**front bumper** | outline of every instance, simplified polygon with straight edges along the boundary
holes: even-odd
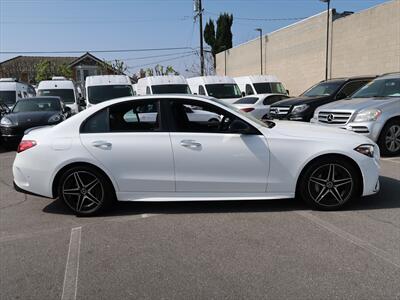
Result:
[[[379,136],[384,124],[375,121],[367,122],[351,122],[343,125],[329,124],[319,122],[314,118],[312,118],[310,122],[316,124],[329,127],[335,127],[340,128],[360,134],[361,134],[369,138],[375,142],[378,140]]]

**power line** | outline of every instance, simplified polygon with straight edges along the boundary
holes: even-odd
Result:
[[[240,17],[234,16],[234,20],[241,20],[260,21],[285,21],[296,20],[300,20],[308,18],[309,17],[298,17],[280,18],[256,18],[244,17]],[[215,15],[219,15],[221,14],[213,12],[207,11],[205,11],[206,14]]]
[[[176,57],[163,60],[162,60],[155,62],[148,63],[134,66],[128,66],[128,69],[135,69],[147,66],[154,65],[164,62],[171,61],[182,58],[188,57],[193,55],[196,53],[192,53],[192,54],[185,55],[181,56],[181,55]]]
[[[194,49],[193,51],[189,51],[176,53],[172,53],[160,55],[156,55],[140,57],[122,58],[118,59],[121,60],[128,61],[133,60],[137,60],[153,58],[158,58],[171,56],[182,55],[192,53],[196,53],[196,51]]]
[[[0,51],[0,54],[79,54],[87,52],[94,53],[108,53],[129,52],[135,52],[156,51],[161,51],[182,50],[194,50],[193,48],[189,47],[172,47],[168,48],[151,48],[133,49],[101,50],[77,50],[55,51]]]

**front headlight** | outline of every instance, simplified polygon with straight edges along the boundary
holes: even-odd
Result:
[[[53,123],[58,122],[61,120],[61,116],[57,114],[52,116],[51,116],[48,121],[49,123]]]
[[[305,104],[301,104],[303,105],[297,105],[293,107],[295,108],[293,108],[291,113],[294,114],[303,112],[309,108],[309,105]]]
[[[360,153],[370,157],[374,157],[374,145],[370,144],[364,144],[355,148],[354,150]]]
[[[8,118],[7,117],[3,117],[0,122],[1,125],[8,126],[13,125],[12,121]]]
[[[381,110],[372,108],[374,109],[366,109],[359,112],[356,115],[354,122],[362,122],[375,121],[379,118],[382,113]]]

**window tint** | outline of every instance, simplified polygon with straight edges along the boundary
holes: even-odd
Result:
[[[379,78],[369,83],[363,87],[353,95],[353,98],[358,98],[375,97],[378,99],[384,97],[400,97],[400,78],[387,78],[379,79]]]
[[[60,102],[58,99],[52,98],[35,98],[33,99],[21,100],[17,102],[13,109],[14,114],[15,113],[20,112],[25,112],[46,111],[61,111],[61,107]]]
[[[13,105],[16,101],[16,91],[0,91],[0,102],[2,102],[8,105]]]
[[[88,118],[83,125],[81,129],[81,133],[98,133],[109,132],[109,130],[108,109],[104,109]]]
[[[240,118],[228,112],[221,108],[205,102],[188,100],[184,101],[180,100],[171,100],[169,104],[173,122],[173,128],[178,132],[216,133],[230,133],[229,127],[232,122]],[[187,109],[188,105],[197,109],[192,109],[193,113],[189,113]]]
[[[234,104],[254,104],[260,99],[257,97],[245,97],[243,98],[242,98],[235,102]]]
[[[239,98],[241,97],[241,93],[239,87],[235,84],[224,84],[220,83],[222,84],[207,84],[206,87],[209,96],[214,97],[218,99]]]
[[[301,95],[302,96],[312,97],[321,96],[329,96],[334,94],[340,87],[344,82],[343,80],[335,80],[333,81],[321,82],[312,87]]]
[[[245,87],[246,91],[246,95],[253,95],[254,93],[253,89],[250,84],[246,84],[246,89]]]
[[[159,122],[159,101],[148,101],[144,102],[138,101],[133,101],[131,102],[126,102],[114,105],[109,108],[109,114],[110,132],[132,132],[136,131],[140,132],[145,131],[156,131],[160,129]]]
[[[191,94],[191,92],[189,86],[186,84],[166,84],[164,85],[152,85],[153,94]]]
[[[75,103],[75,99],[74,90],[72,89],[50,89],[46,90],[39,90],[38,93],[41,96],[59,96],[62,100],[65,103],[70,104]]]
[[[272,93],[276,93],[285,94],[287,93],[282,83],[278,82],[265,82],[261,83],[255,83],[253,84],[258,94]]]
[[[288,96],[282,95],[271,95],[273,96],[269,96],[264,99],[263,104],[266,105],[272,105],[272,104],[281,100],[289,98]]]
[[[96,104],[107,100],[124,97],[131,96],[133,95],[132,87],[129,85],[105,85],[101,86],[92,86],[88,87],[88,99],[90,103]]]
[[[341,99],[349,97],[357,91],[363,86],[369,82],[367,81],[353,81],[344,85],[344,87],[338,92],[337,97],[339,99]]]
[[[198,94],[201,95],[206,95],[206,93],[204,87],[201,85],[199,85],[199,87]]]

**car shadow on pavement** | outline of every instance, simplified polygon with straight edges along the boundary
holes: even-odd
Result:
[[[116,202],[111,210],[102,214],[102,217],[110,217],[141,214],[180,214],[223,213],[238,213],[271,212],[302,210],[309,208],[301,201],[296,199],[281,199],[279,200],[267,200],[263,201],[257,200],[229,201],[215,201],[193,202],[184,201],[178,202]],[[382,176],[380,179],[381,185],[381,191],[376,195],[361,198],[353,201],[342,210],[346,211],[380,209],[400,208],[400,181],[392,178]],[[55,214],[74,215],[60,200],[55,200],[42,210],[47,213]]]

